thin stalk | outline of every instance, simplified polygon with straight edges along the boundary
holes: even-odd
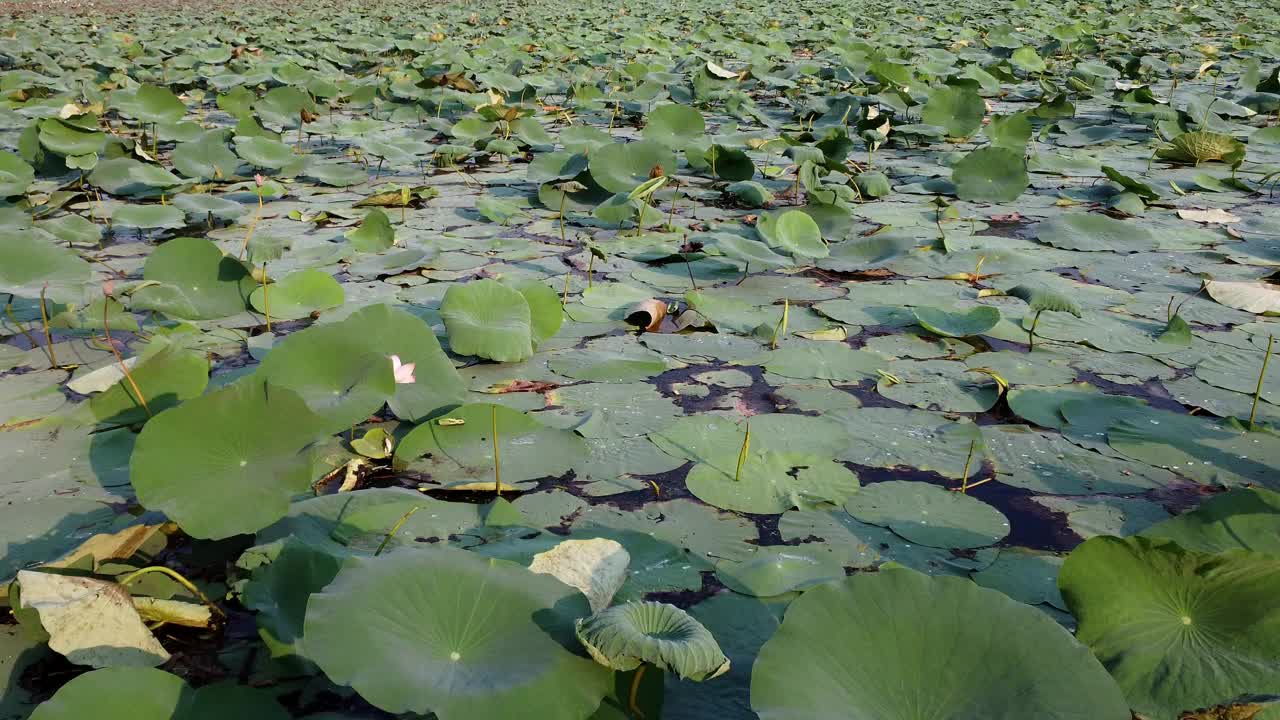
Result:
[[[750,444],[750,431],[749,422],[745,426],[745,432],[743,441],[738,458],[735,474],[735,482],[740,481],[741,472],[747,458]]]
[[[1249,421],[1249,429],[1253,430],[1259,398],[1261,394],[1274,340],[1274,336],[1269,336],[1266,352],[1259,375],[1253,399]]]
[[[593,265],[595,256],[594,253],[589,253],[588,276],[588,286],[589,290],[592,286],[593,278]]]
[[[667,224],[669,232],[674,227],[673,224],[674,215],[679,196],[679,192],[675,191],[673,195]]]
[[[692,272],[691,265],[687,254],[681,254],[685,262],[688,275],[691,282],[692,288],[695,291],[699,290],[697,285],[696,281]]]
[[[491,431],[493,438],[494,464],[495,476],[495,494],[500,498],[501,489],[502,485],[501,481],[499,447],[499,439],[497,426],[496,405],[491,406]]]
[[[48,283],[46,282],[42,287],[40,295],[40,307],[44,336],[46,341],[47,353],[50,359],[51,366],[56,369],[59,365],[56,359],[56,355],[50,329],[47,309],[46,298]]]
[[[571,275],[571,270],[567,270],[562,297],[562,307],[567,306],[567,303],[570,285]]]
[[[784,298],[784,311],[778,323],[775,328],[770,344],[772,349],[776,349],[778,342],[780,336],[786,336],[789,313],[789,299]]]
[[[243,260],[246,253],[253,232],[260,218],[263,207],[261,189],[259,189],[258,196],[258,208],[248,227],[241,251],[238,259]]]
[[[105,340],[107,345],[117,360],[126,379],[139,403],[150,418],[153,414],[143,394],[132,375],[121,354],[112,341],[109,326],[109,296],[104,293],[104,306],[103,319]]]
[[[645,720],[645,717],[638,705],[638,699],[641,682],[643,676],[648,667],[648,663],[642,663],[637,669],[634,674],[629,693],[628,700],[629,710],[633,715],[641,720]]]
[[[969,487],[968,481],[970,466],[976,447],[976,440],[972,440],[970,444],[964,467],[962,474],[962,481],[961,492],[966,494]]]
[[[126,587],[144,575],[152,573],[161,573],[176,581],[211,609],[211,611],[224,618],[226,614],[213,603],[190,581],[173,569],[162,566],[150,566],[142,568],[127,575],[118,581],[119,586]]]
[[[376,550],[374,556],[380,555],[385,549],[390,541],[408,519],[422,507],[420,506],[414,506],[400,517],[397,522],[393,525]]]
[[[262,284],[264,296],[264,310],[267,333],[271,333],[270,298],[269,297],[269,282],[267,274],[267,263],[263,262],[263,271]]]
[[[559,207],[558,216],[560,235],[563,244],[566,242],[566,236],[564,212],[567,197],[567,193],[562,191],[561,201]]]
[[[1037,311],[1035,317],[1034,315],[1033,323],[1029,331],[1029,351],[1034,351],[1034,342],[1035,332],[1040,316],[1043,311]]]

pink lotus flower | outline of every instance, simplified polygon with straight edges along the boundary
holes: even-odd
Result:
[[[414,374],[416,363],[403,364],[398,355],[391,355],[390,359],[392,363],[394,378],[396,384],[412,384],[416,382]]]
[[[114,279],[108,279],[102,283],[102,290],[105,296],[110,296],[114,295],[115,283]]]
[[[254,178],[256,185],[260,188],[264,186],[266,179],[263,175],[259,174],[255,174]]]

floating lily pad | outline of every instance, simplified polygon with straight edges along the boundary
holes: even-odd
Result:
[[[885,526],[910,541],[941,548],[973,548],[993,545],[1009,533],[1009,522],[998,510],[974,497],[927,483],[907,481],[887,481],[867,486],[844,503],[847,512],[861,521]]]
[[[656,602],[634,602],[609,608],[577,622],[577,637],[600,664],[616,670],[630,671],[645,663],[673,672],[682,678],[697,681],[713,678],[729,669],[729,662],[708,630],[684,611],[672,605]]]

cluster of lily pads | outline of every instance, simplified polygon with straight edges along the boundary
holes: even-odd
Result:
[[[381,3],[185,7],[182,27],[146,8],[34,9],[0,20],[0,577],[0,676],[7,678],[0,719],[250,717],[620,720],[743,718],[1204,720],[1280,718],[1280,431],[1280,376],[1270,364],[1280,305],[1280,37],[1280,11],[1269,2],[1033,4],[1025,0],[835,6],[788,0],[763,7],[726,0],[420,5]]]

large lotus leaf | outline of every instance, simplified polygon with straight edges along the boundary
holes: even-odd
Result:
[[[172,123],[181,120],[186,113],[186,107],[181,100],[166,88],[143,84],[131,91],[119,91],[112,97],[112,101],[124,114],[146,123]]]
[[[101,161],[88,176],[88,182],[113,195],[157,195],[166,190],[183,184],[183,180],[162,167],[142,162],[129,157],[119,157]]]
[[[179,229],[186,225],[186,215],[181,208],[170,205],[125,205],[115,209],[111,216],[113,226],[129,228],[152,229],[156,228]]]
[[[430,341],[422,342],[431,330],[420,320],[402,311],[379,304],[365,308],[341,321],[313,326],[288,336],[277,344],[262,362],[259,374],[273,384],[295,391],[315,413],[326,419],[326,428],[336,431],[361,423],[392,399],[404,385],[397,384],[393,376],[391,355],[400,355],[402,363],[413,362],[412,356],[399,354],[398,350],[420,345],[429,346]],[[441,382],[440,394],[441,404],[446,404],[456,391],[456,375],[433,376],[442,367],[436,357],[420,370],[423,376],[420,381],[430,392],[435,382]],[[403,340],[398,332],[411,333]]]
[[[238,136],[234,138],[236,153],[243,159],[254,166],[273,169],[282,168],[297,160],[298,156],[292,147],[282,142],[265,137],[255,136],[250,137]]]
[[[1139,416],[1121,416],[1106,428],[1106,438],[1110,447],[1125,456],[1153,466],[1167,469],[1206,484],[1215,483],[1227,485],[1260,484],[1273,487],[1279,486],[1274,467],[1276,458],[1280,458],[1280,436],[1266,431],[1250,432],[1236,424],[1172,412],[1152,410]],[[1066,404],[1068,408],[1075,406],[1075,402]]]
[[[716,564],[716,576],[725,585],[736,592],[757,597],[773,597],[843,577],[845,573],[843,566],[830,555],[787,546],[759,548],[749,557],[740,561],[727,559]]]
[[[1120,220],[1100,214],[1078,212],[1064,214],[1043,222],[1036,227],[1037,239],[1042,242],[1065,250],[1128,253],[1138,252],[1155,249],[1159,242],[1153,232],[1134,221]]]
[[[254,612],[260,634],[274,657],[305,653],[302,641],[306,606],[310,596],[330,583],[340,570],[346,555],[296,538],[287,538],[271,545],[252,548],[242,556],[240,564],[250,558],[263,564],[248,568],[253,571],[241,594],[243,605]],[[389,527],[379,529],[385,533]]]
[[[889,362],[884,367],[885,374],[877,383],[877,392],[886,398],[924,409],[932,409],[948,412],[986,412],[998,402],[1001,393],[997,385],[989,376],[971,371],[964,363],[948,360],[928,360],[920,361],[905,359]]]
[[[667,104],[656,108],[648,114],[643,133],[646,140],[654,141],[674,150],[683,149],[703,136],[706,128],[705,122],[701,114],[696,108],[679,104]]]
[[[520,717],[574,720],[588,717],[609,689],[611,672],[581,655],[574,637],[574,621],[591,613],[585,596],[548,575],[536,574],[518,565],[451,548],[432,548],[350,560],[324,592],[311,596],[304,625],[309,655],[334,682],[351,686],[367,700],[387,712],[433,713],[442,720]]]
[[[751,706],[762,720],[964,720],[981,717],[985,720],[1129,720],[1129,711],[1122,694],[1097,660],[1046,614],[961,578],[931,577],[903,568],[871,574],[860,574],[813,588],[792,603],[778,632],[762,648],[752,673]]]
[[[83,296],[84,287],[92,275],[92,267],[74,251],[54,244],[52,237],[38,231],[0,231],[0,292],[31,298],[39,297],[44,284],[48,283],[47,298],[63,302],[79,301]]]
[[[997,308],[989,306],[979,306],[966,311],[949,311],[941,308],[918,306],[913,308],[914,315],[921,326],[932,333],[948,337],[968,337],[983,334],[995,327],[1001,319],[1001,314]]]
[[[37,707],[31,717],[35,720],[73,720],[90,717],[100,720],[215,720],[226,717],[237,717],[255,720],[286,720],[291,716],[269,692],[229,683],[219,683],[196,689],[191,688],[180,677],[153,668],[119,667],[97,670],[78,676],[61,687],[53,697]]]
[[[254,377],[226,388],[188,401],[151,419],[140,433],[130,463],[131,479],[140,503],[149,509],[162,511],[194,537],[218,539],[256,531],[285,516],[291,497],[308,489],[314,480],[306,447],[322,435],[322,422],[295,393],[283,388],[271,386]]]
[[[1059,434],[1040,433],[1024,425],[992,425],[983,427],[985,455],[991,460],[1000,482],[1039,493],[1067,495],[1082,495],[1098,493],[1136,493],[1176,484],[1177,478],[1168,471],[1131,462],[1081,448]]]
[[[503,406],[484,404],[469,404],[451,410],[445,418],[434,419],[420,425],[404,437],[396,448],[395,459],[397,465],[402,466],[424,456],[435,480],[443,484],[470,483],[491,488],[495,485],[493,428],[496,421],[499,467],[504,485],[564,474],[582,462],[589,453],[585,441],[573,432],[546,426],[531,416]]]
[[[453,352],[463,355],[472,355],[502,362],[518,362],[531,356],[534,350],[532,310],[526,297],[516,289],[492,279],[481,279],[462,284],[453,285],[447,290],[440,308],[449,336],[450,347]]]
[[[121,425],[145,421],[151,416],[177,404],[181,401],[201,395],[208,384],[209,362],[203,355],[172,346],[168,346],[144,358],[131,368],[132,382],[123,378],[103,392],[92,397],[89,403],[91,413],[97,422]],[[136,392],[142,392],[142,398],[136,397]]]
[[[841,465],[814,455],[765,451],[746,455],[739,474],[736,467],[727,472],[709,464],[698,464],[691,469],[685,481],[690,491],[704,502],[724,509],[760,514],[777,514],[793,508],[812,509],[824,503],[838,503],[858,491],[859,483],[856,474]]]
[[[1021,152],[994,146],[974,150],[953,166],[952,180],[955,185],[957,195],[964,200],[995,202],[1007,202],[1017,199],[1030,184],[1025,160]]]
[[[228,132],[223,130],[212,130],[204,133],[193,140],[178,144],[171,155],[171,161],[176,169],[187,177],[203,180],[217,180],[233,176],[240,163],[235,154],[228,148],[226,139]]]
[[[1208,500],[1192,511],[1157,524],[1142,531],[1143,537],[1170,539],[1186,549],[1210,553],[1217,553],[1235,549],[1244,549],[1276,556],[1280,554],[1280,494],[1263,488],[1237,488]]]
[[[639,436],[661,429],[682,414],[680,407],[662,394],[653,385],[645,383],[583,383],[550,391],[545,394],[547,403],[564,409],[554,412],[578,420],[572,428],[586,438],[622,438]]]
[[[776,350],[759,355],[751,363],[762,365],[772,373],[786,377],[801,379],[819,379],[840,382],[856,382],[877,377],[877,370],[886,366],[887,360],[879,354],[865,350],[854,350],[841,343],[814,341],[801,344],[789,344]]]
[[[241,261],[226,255],[210,241],[202,238],[179,237],[167,242],[152,251],[143,268],[143,279],[155,283],[142,286],[131,295],[133,310],[154,310],[173,317],[189,320],[215,319],[234,315],[246,309],[248,300],[255,287],[249,268]]]
[[[747,427],[726,418],[706,415],[682,417],[659,431],[650,435],[650,439],[660,448],[674,456],[686,458],[726,473],[732,483]],[[794,414],[774,413],[753,416],[749,422],[751,433],[749,450],[808,456],[829,456],[845,446],[847,442],[842,424],[828,418]]]
[[[948,136],[955,138],[963,138],[974,134],[981,126],[986,110],[984,100],[976,91],[967,87],[942,86],[931,91],[928,100],[921,112],[922,122],[946,129]]]
[[[1280,558],[1241,550],[1210,554],[1187,550],[1172,541],[1142,538],[1095,537],[1082,544],[1067,558],[1059,577],[1062,594],[1078,622],[1077,637],[1090,647],[1122,688],[1133,710],[1157,720],[1175,720],[1184,711],[1224,704],[1246,693],[1275,693],[1280,684]]]
[[[70,157],[88,155],[95,155],[103,149],[107,137],[105,133],[80,127],[56,118],[49,118],[39,122],[38,138],[41,146],[57,154]]]
[[[34,169],[16,154],[5,151],[0,151],[0,198],[20,195],[24,194],[34,178]]]
[[[940,548],[973,548],[993,545],[1009,533],[1009,522],[1001,512],[977,498],[924,482],[894,480],[871,484],[844,502],[846,511],[860,521],[888,527],[909,541]]]
[[[583,348],[555,355],[548,362],[549,369],[558,374],[576,379],[603,382],[628,382],[644,380],[667,370],[677,364],[667,360],[660,354],[632,342],[621,342],[630,339],[614,336],[591,341]]]
[[[982,586],[1001,591],[1013,599],[1031,605],[1048,604],[1065,611],[1066,607],[1058,588],[1057,578],[1064,559],[1058,555],[1033,551],[1022,548],[1004,548],[991,566],[972,574],[973,580]]]
[[[604,189],[614,193],[628,193],[651,178],[655,170],[665,175],[672,175],[676,168],[676,159],[671,150],[656,142],[646,140],[632,143],[615,143],[593,150],[589,156],[589,166],[592,177]]]
[[[1212,385],[1239,393],[1252,395],[1259,389],[1258,382],[1266,355],[1266,351],[1252,348],[1239,349],[1222,346],[1211,351],[1206,351],[1206,357],[1195,367],[1195,374],[1197,378]],[[1263,377],[1260,398],[1271,403],[1280,403],[1280,374],[1269,372]]]
[[[1280,314],[1280,293],[1272,283],[1262,282],[1239,282],[1210,280],[1205,283],[1205,290],[1213,299],[1225,306],[1254,313],[1271,315]]]
[[[369,253],[378,253],[390,249],[395,244],[396,234],[386,213],[380,208],[373,208],[365,216],[357,228],[346,233],[346,238],[357,251]]]
[[[675,673],[683,679],[701,681],[715,677],[727,671],[730,665],[715,639],[705,627],[683,610],[672,605],[658,602],[632,602],[605,609],[588,618],[577,620],[576,635],[597,662],[612,669],[625,671],[634,670],[644,663]]]
[[[1245,155],[1246,147],[1243,143],[1229,135],[1203,130],[1181,133],[1172,140],[1168,146],[1157,149],[1157,156],[1170,161],[1198,165],[1202,162],[1219,161],[1234,165],[1239,163]]]
[[[560,296],[548,285],[537,281],[528,281],[514,286],[524,297],[529,306],[531,323],[530,329],[532,344],[535,349],[542,343],[554,336],[560,329],[564,320],[564,314]]]
[[[823,239],[820,227],[808,214],[797,210],[790,210],[780,214],[774,219],[771,236],[765,239],[776,247],[803,258],[823,258],[829,254],[829,249]]]
[[[269,290],[259,286],[250,297],[250,304],[260,312],[269,312],[273,320],[294,320],[306,317],[314,313],[335,308],[343,304],[345,295],[341,285],[329,273],[312,268],[289,274],[279,281],[270,285]]]

